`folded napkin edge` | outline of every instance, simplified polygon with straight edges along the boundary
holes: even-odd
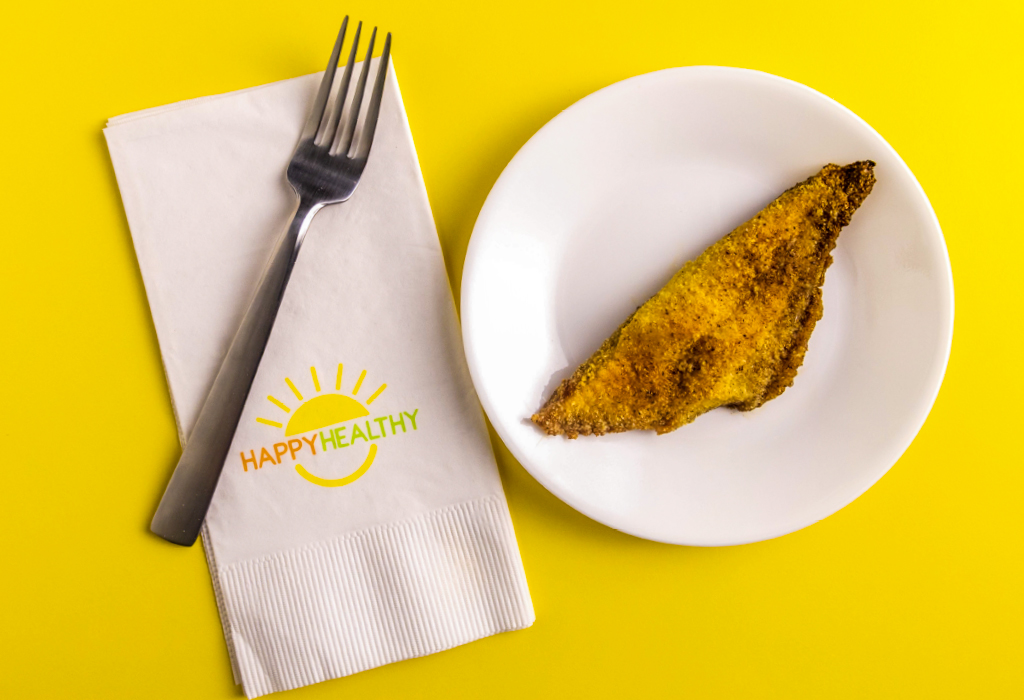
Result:
[[[126,123],[170,112],[204,103],[263,89],[272,86],[299,80],[308,79],[312,76],[323,76],[323,70],[312,73],[291,77],[220,93],[189,98],[166,104],[125,113],[107,119],[104,130]],[[395,64],[393,54],[390,61],[391,71],[395,72]],[[354,64],[354,68],[360,66],[364,61],[359,61]],[[380,57],[373,57],[370,62],[378,61]],[[336,80],[340,79],[340,75]]]

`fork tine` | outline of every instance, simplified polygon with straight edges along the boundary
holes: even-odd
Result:
[[[379,114],[387,71],[389,66],[389,58],[391,42],[391,33],[389,32],[386,37],[379,63],[375,82],[368,107],[360,142],[359,148],[354,156],[358,158],[367,158],[371,147]]]
[[[349,119],[344,128],[338,135],[331,152],[338,155],[346,156],[351,146],[355,129],[358,119],[368,73],[369,65],[374,45],[377,28],[374,27],[369,43],[366,56],[364,60],[351,105]]]
[[[345,15],[326,70],[318,91],[317,95],[306,122],[300,140],[312,138],[316,135],[329,97],[338,60],[343,42],[349,17]]]
[[[362,22],[359,21],[348,59],[331,114],[323,133],[321,143],[330,145],[334,142],[338,125],[340,121],[347,95],[354,66],[354,61],[360,39]]]

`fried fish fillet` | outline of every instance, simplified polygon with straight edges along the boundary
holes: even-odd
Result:
[[[652,429],[660,434],[670,432],[713,409],[724,405],[748,412],[776,397],[792,384],[805,355],[810,335],[823,311],[821,289],[839,233],[874,186],[873,161],[860,161],[844,166],[829,164],[817,174],[783,193],[763,210],[681,268],[659,292],[634,312],[572,376],[563,382],[531,420],[549,434],[569,436]]]

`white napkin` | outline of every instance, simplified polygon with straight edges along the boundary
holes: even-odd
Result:
[[[452,296],[394,69],[390,71],[370,161],[350,202],[324,208],[312,222],[237,431],[202,534],[235,675],[250,698],[449,648],[495,633],[530,626],[534,615],[518,548],[480,408],[466,368]],[[188,435],[273,244],[288,222],[294,200],[283,175],[321,76],[312,75],[233,93],[184,102],[111,119],[105,132],[150,304],[182,440]]]

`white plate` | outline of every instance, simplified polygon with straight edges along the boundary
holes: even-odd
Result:
[[[948,255],[934,211],[910,170],[879,134],[849,110],[808,87],[760,72],[716,67],[669,69],[625,80],[586,97],[549,122],[516,155],[492,189],[475,227],[467,255],[462,287],[463,337],[473,380],[491,422],[512,453],[539,482],[572,507],[609,526],[644,538],[689,545],[731,545],[771,538],[805,527],[844,507],[878,480],[909,446],[933,404],[947,364],[953,325],[953,287]],[[528,421],[561,379],[569,376],[630,313],[663,285],[673,272],[791,186],[830,162],[843,164],[862,159],[876,160],[877,185],[840,237],[824,288],[824,318],[818,324],[793,388],[749,414],[720,408],[669,434],[634,432],[573,440],[545,435]]]

